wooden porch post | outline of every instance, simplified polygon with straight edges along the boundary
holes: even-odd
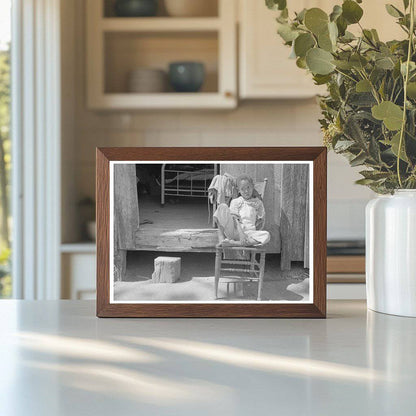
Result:
[[[134,164],[115,164],[114,167],[114,281],[123,281],[126,271],[126,266],[127,250],[135,250],[135,238],[137,230],[139,226],[139,211],[137,191],[136,172],[136,168]]]

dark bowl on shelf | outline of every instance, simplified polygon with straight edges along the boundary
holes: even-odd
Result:
[[[203,63],[197,62],[174,62],[169,65],[169,80],[172,87],[176,92],[198,92],[201,88],[204,82],[205,78],[205,68]]]
[[[158,4],[158,0],[117,0],[114,7],[115,12],[116,16],[123,17],[149,17],[157,15]]]

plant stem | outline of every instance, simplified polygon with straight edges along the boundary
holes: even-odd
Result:
[[[343,75],[351,80],[356,83],[357,83],[357,80],[347,74],[343,72],[337,68],[335,68],[335,71]]]
[[[400,136],[398,152],[397,161],[397,172],[398,180],[400,188],[402,188],[402,183],[400,169],[400,158],[402,153],[402,149],[405,129],[406,125],[406,118],[407,96],[407,86],[409,78],[409,70],[412,52],[413,47],[414,25],[414,4],[415,0],[410,0],[410,25],[408,47],[408,51],[406,63],[406,70],[404,78],[404,88],[403,86],[404,94],[404,107],[403,109],[402,124],[400,132]]]
[[[373,97],[374,97],[378,105],[380,102],[377,91],[368,76],[363,67],[362,66],[362,71],[361,69],[360,73],[363,78],[364,79],[368,81],[370,85]]]

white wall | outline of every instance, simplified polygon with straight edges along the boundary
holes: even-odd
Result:
[[[75,8],[73,17],[69,12],[64,31],[67,35],[63,37],[66,60],[73,63],[73,69],[63,72],[63,84],[67,86],[69,99],[75,99],[74,115],[64,126],[67,130],[65,136],[67,153],[63,155],[63,197],[65,206],[76,206],[76,202],[84,196],[94,196],[95,188],[95,146],[308,146],[321,145],[322,140],[318,122],[319,108],[314,99],[307,100],[265,101],[242,102],[235,111],[147,111],[125,112],[94,112],[86,110],[85,83],[85,17],[83,0],[72,0]],[[357,173],[339,156],[330,153],[328,167],[328,237],[333,238],[358,238],[364,236],[364,207],[366,202],[372,195],[368,189],[352,184],[358,177]],[[72,219],[68,225],[65,214],[63,241],[72,241],[75,237],[73,223],[74,216],[68,215]],[[75,88],[71,98],[71,86],[74,82]]]

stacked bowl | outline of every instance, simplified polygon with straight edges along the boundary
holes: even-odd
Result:
[[[129,73],[128,82],[128,91],[134,93],[159,93],[167,91],[167,77],[166,72],[160,69],[144,68],[137,68]]]

